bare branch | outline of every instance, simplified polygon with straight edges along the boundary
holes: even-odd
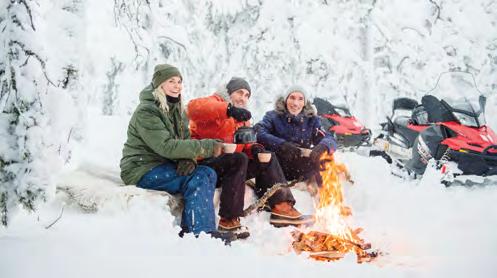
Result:
[[[64,211],[65,205],[62,206],[59,216],[52,222],[52,223],[45,227],[45,229],[49,229],[50,228],[59,221],[62,217]]]
[[[31,9],[27,3],[26,0],[18,0],[20,4],[21,4],[25,7],[29,17],[30,21],[31,28],[35,31],[36,31],[36,29],[33,22],[33,18]]]
[[[166,36],[160,36],[157,38],[162,38],[170,41],[176,44],[181,47],[185,52],[186,50],[185,44],[184,46],[182,43],[181,43],[175,40],[170,37]]]
[[[401,29],[402,31],[411,30],[418,34],[418,35],[423,38],[426,36],[423,34],[418,30],[412,27],[402,27]]]
[[[402,66],[402,64],[411,57],[407,56],[404,56],[400,61],[396,67],[397,71],[399,71],[400,73]]]
[[[433,0],[429,0],[430,3],[435,6],[436,17],[434,21],[435,24],[437,20],[444,20],[441,17],[441,6],[438,4]]]

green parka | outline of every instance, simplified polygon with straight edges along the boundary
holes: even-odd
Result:
[[[143,175],[153,168],[169,160],[207,158],[212,156],[215,140],[208,139],[200,140],[190,139],[190,135],[188,125],[188,120],[185,113],[181,108],[181,102],[175,103],[168,103],[169,109],[168,113],[160,108],[153,95],[153,89],[150,84],[140,92],[140,103],[136,109],[130,120],[127,133],[127,140],[124,145],[122,158],[120,163],[121,173],[121,177],[125,184],[129,185],[137,183]]]

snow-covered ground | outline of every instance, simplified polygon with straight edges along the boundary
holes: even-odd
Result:
[[[361,236],[383,252],[383,256],[373,263],[357,264],[354,253],[334,263],[318,262],[296,254],[290,249],[292,228],[276,229],[268,224],[269,214],[265,212],[243,219],[253,236],[225,247],[222,242],[203,236],[199,238],[188,236],[182,239],[177,236],[179,230],[174,218],[164,207],[160,199],[136,200],[124,208],[112,200],[96,213],[85,213],[77,206],[69,202],[64,194],[60,194],[32,215],[22,211],[14,217],[8,228],[0,228],[0,277],[191,277],[273,277],[277,275],[288,277],[466,277],[495,277],[497,272],[497,210],[495,206],[497,187],[471,188],[454,187],[446,188],[427,179],[420,181],[405,181],[390,175],[388,165],[380,158],[366,158],[353,153],[338,153],[338,159],[346,163],[355,181],[355,185],[345,187],[346,203],[353,209],[352,226],[365,228]],[[125,134],[127,119],[101,116],[88,120],[94,124],[89,126],[87,140],[73,155],[73,161],[68,170],[73,171],[88,164],[117,173],[121,149]],[[310,213],[314,210],[312,200],[306,192],[294,190],[300,210]],[[60,213],[63,206],[64,210],[61,219],[48,229]],[[82,178],[81,183],[93,181]]]
[[[291,252],[291,228],[275,229],[268,224],[268,213],[253,215],[243,220],[253,233],[249,239],[225,246],[219,241],[205,237],[180,239],[174,217],[164,208],[165,197],[130,198],[126,195],[113,195],[128,120],[138,101],[137,93],[150,79],[155,63],[170,63],[179,67],[185,78],[184,100],[210,94],[215,86],[236,75],[246,77],[254,92],[250,106],[256,123],[271,108],[275,97],[295,82],[308,88],[310,96],[344,98],[354,114],[372,129],[390,112],[393,99],[402,95],[418,99],[433,87],[441,72],[460,70],[473,73],[479,87],[487,97],[487,122],[497,131],[496,56],[497,0],[426,0],[332,1],[178,0],[158,1],[38,0],[34,1],[0,1],[0,45],[6,46],[0,57],[0,136],[0,181],[0,193],[8,193],[9,227],[0,226],[0,278],[21,277],[128,277],[166,276],[195,277],[202,276],[269,277],[278,275],[288,277],[497,277],[497,186],[473,188],[446,188],[437,183],[435,175],[428,175],[423,181],[405,181],[391,175],[388,165],[379,158],[365,158],[352,153],[341,153],[336,156],[350,168],[355,185],[346,188],[346,203],[353,209],[352,226],[365,228],[362,237],[385,254],[373,263],[357,265],[353,254],[335,263],[317,262]],[[60,185],[76,184],[89,187],[106,196],[97,200],[101,206],[96,213],[86,213],[61,193],[54,194],[53,178]],[[37,190],[53,198],[31,214],[11,206]],[[313,201],[306,192],[294,191],[300,210],[313,213]],[[63,209],[62,217],[47,230],[59,215]],[[64,173],[58,173],[65,161]]]

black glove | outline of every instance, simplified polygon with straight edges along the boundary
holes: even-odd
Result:
[[[242,108],[238,108],[234,106],[230,103],[231,104],[228,104],[227,112],[227,116],[230,117],[234,118],[236,121],[241,122],[247,121],[251,119],[251,112],[246,109]]]
[[[195,169],[196,167],[196,163],[194,160],[188,159],[180,159],[179,161],[178,159],[176,173],[181,176],[187,176],[191,174]]]
[[[283,159],[287,161],[291,161],[297,159],[301,156],[301,151],[296,144],[288,142],[285,142],[280,145],[278,149],[278,153]]]
[[[320,163],[320,158],[323,153],[328,151],[328,149],[325,145],[321,144],[317,144],[312,150],[309,156],[310,159],[312,163],[313,163],[319,167]]]

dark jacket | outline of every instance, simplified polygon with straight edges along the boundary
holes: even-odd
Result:
[[[191,140],[188,125],[188,120],[184,112],[181,108],[181,102],[169,104],[169,110],[166,112],[159,107],[153,95],[153,88],[148,85],[140,94],[140,102],[133,115],[130,120],[127,133],[127,140],[124,145],[123,152],[123,156],[120,163],[121,173],[121,177],[125,184],[135,184],[140,180],[142,176],[153,168],[169,160],[206,158],[212,156],[215,140]]]
[[[336,142],[331,134],[326,132],[322,129],[320,120],[315,110],[308,100],[301,113],[296,116],[289,113],[286,109],[284,97],[279,97],[276,102],[275,109],[266,113],[262,121],[256,124],[257,138],[258,142],[264,145],[269,150],[276,151],[281,144],[287,141],[295,143],[303,148],[310,148],[319,144],[325,145],[329,152],[336,150]]]

